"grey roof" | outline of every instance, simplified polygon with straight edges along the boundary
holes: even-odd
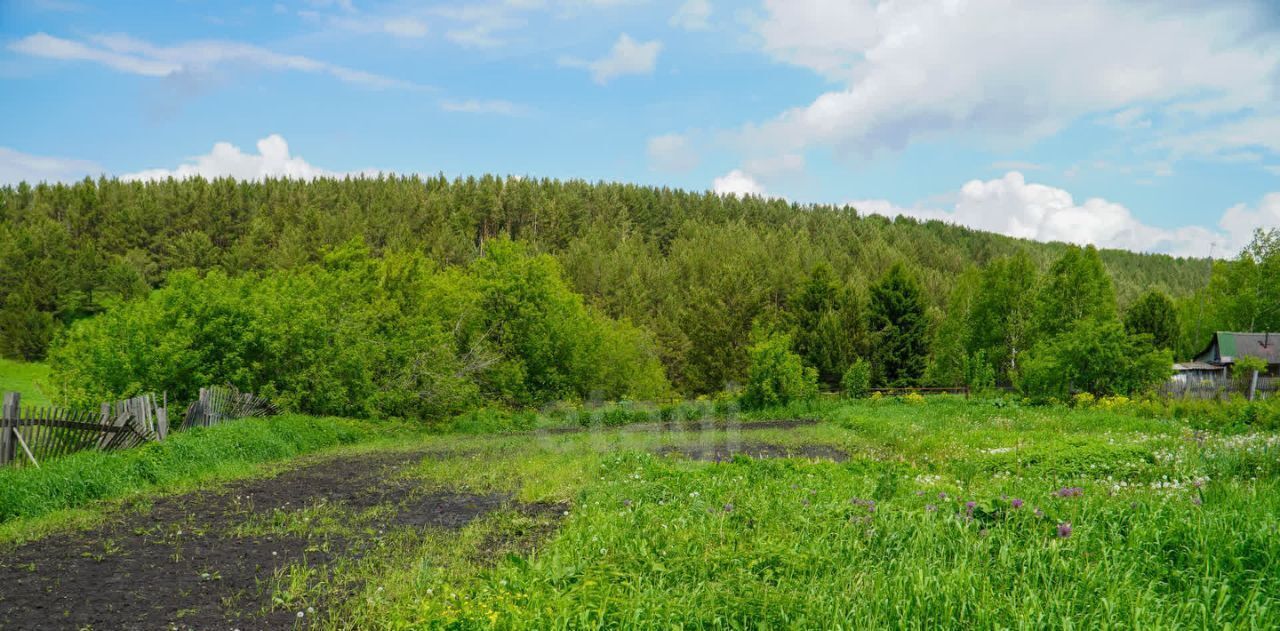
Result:
[[[1209,370],[1218,371],[1223,370],[1221,366],[1199,361],[1189,361],[1185,362],[1175,363],[1173,366],[1174,370],[1178,371]]]

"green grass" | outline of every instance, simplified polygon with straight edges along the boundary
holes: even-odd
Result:
[[[372,514],[355,514],[332,502],[285,509],[244,522],[240,534],[332,532],[373,539],[365,554],[340,558],[324,572],[298,565],[268,577],[277,607],[306,612],[319,628],[698,628],[1278,628],[1280,619],[1280,433],[1256,430],[1225,434],[1192,429],[1192,421],[1097,407],[1073,410],[937,397],[924,401],[831,401],[739,416],[740,420],[808,416],[823,422],[794,428],[638,432],[609,427],[608,410],[587,418],[577,410],[534,417],[481,413],[454,427],[468,431],[591,424],[592,432],[416,435],[413,443],[433,454],[407,473],[428,489],[510,494],[519,502],[567,503],[567,513],[547,532],[549,515],[530,517],[513,508],[490,514],[458,530],[416,529],[371,532]],[[41,469],[0,474],[0,510],[28,516],[148,489],[179,489],[224,470],[244,476],[256,463],[379,436],[376,425],[290,416],[227,425],[130,452],[76,456]],[[663,446],[703,446],[736,442],[835,446],[851,456],[841,463],[794,458],[707,463],[653,453]],[[675,407],[688,417],[715,410],[693,403]],[[63,513],[69,521],[92,517],[94,508]],[[375,440],[361,449],[391,448]]]
[[[457,532],[440,531],[379,563],[340,570],[334,584],[363,585],[361,592],[327,612],[327,623],[337,628],[876,628],[1211,627],[1276,628],[1280,623],[1280,442],[1275,434],[1235,435],[1193,434],[1178,421],[1131,416],[1101,409],[1025,408],[939,398],[917,405],[887,401],[826,406],[820,426],[736,433],[740,441],[841,446],[853,456],[848,462],[743,459],[717,464],[653,455],[656,446],[733,440],[735,432],[630,433],[613,430],[564,435],[441,437],[432,439],[457,455],[426,460],[416,472],[430,486],[477,491],[509,491],[524,501],[572,501],[556,534],[531,553],[490,554],[486,547],[526,528],[509,514],[496,514]],[[1064,486],[1084,489],[1081,496],[1059,497]],[[1070,536],[1059,536],[1059,525],[1070,523]]]
[[[47,406],[52,404],[50,395],[51,389],[48,381],[50,373],[48,365],[40,363],[30,363],[0,358],[0,392],[6,392],[17,391],[21,396],[21,403],[25,406]]]
[[[0,527],[6,528],[0,538],[22,538],[24,533],[39,532],[45,525],[26,523],[59,511],[71,522],[92,517],[73,511],[96,501],[163,489],[176,490],[192,483],[250,474],[258,464],[282,460],[319,450],[377,440],[390,435],[405,435],[404,427],[343,419],[285,415],[277,417],[239,420],[209,428],[197,428],[173,434],[167,441],[116,452],[85,451],[45,463],[38,469],[0,469]]]

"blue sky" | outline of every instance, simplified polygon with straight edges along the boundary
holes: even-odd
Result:
[[[97,3],[86,0],[15,0],[0,5],[0,181],[69,180],[100,172],[125,177],[315,175],[380,171],[460,175],[488,173],[608,180],[783,197],[798,202],[852,203],[863,211],[937,218],[1023,237],[1202,256],[1238,251],[1255,227],[1280,227],[1280,3],[1173,0],[947,0],[732,2],[721,0],[494,0],[473,3],[344,1]]]

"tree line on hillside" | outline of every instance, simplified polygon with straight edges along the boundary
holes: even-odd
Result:
[[[1215,328],[1259,327],[1275,320],[1275,237],[1264,234],[1237,261],[1210,262],[1024,241],[937,222],[860,215],[853,209],[623,185],[491,177],[460,179],[391,178],[245,181],[191,179],[146,183],[111,180],[0,188],[0,353],[12,357],[42,358],[55,338],[72,338],[73,323],[152,296],[152,290],[182,278],[260,279],[312,270],[355,239],[378,261],[410,255],[439,270],[467,269],[485,258],[495,240],[514,239],[531,255],[553,259],[564,286],[600,318],[625,324],[647,339],[672,389],[683,394],[712,393],[748,380],[753,351],[770,333],[787,335],[789,346],[828,388],[836,387],[859,360],[875,384],[955,385],[986,379],[1011,384],[1041,344],[1071,332],[1128,344],[1133,333],[1149,333],[1153,345],[1187,355]],[[1102,322],[1102,330],[1079,332],[1076,321]]]

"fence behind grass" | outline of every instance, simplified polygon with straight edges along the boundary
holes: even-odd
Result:
[[[38,466],[41,462],[89,449],[108,451],[133,447],[148,442],[165,440],[171,430],[166,396],[159,399],[150,394],[112,403],[103,403],[98,411],[74,410],[52,406],[22,408],[19,393],[4,393],[0,417],[0,466]],[[231,387],[201,388],[199,398],[188,407],[186,413],[174,430],[209,426],[233,419],[277,414],[277,410],[271,403],[250,393],[242,393]]]

